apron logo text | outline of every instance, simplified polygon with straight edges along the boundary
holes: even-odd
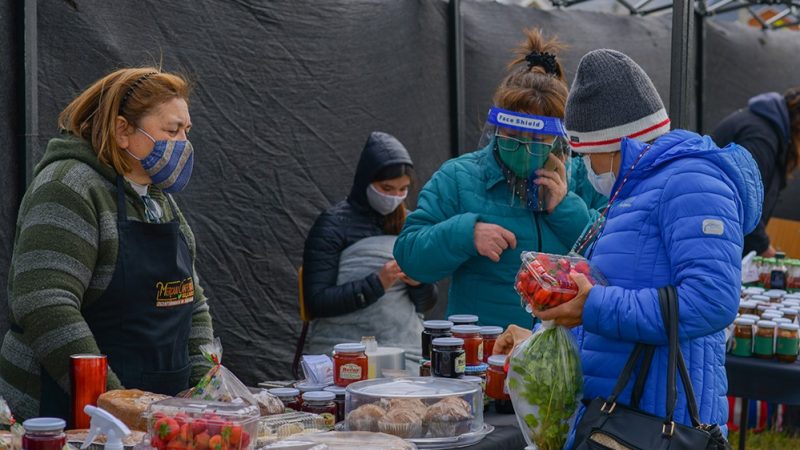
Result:
[[[192,276],[182,280],[167,282],[156,282],[157,292],[156,307],[167,307],[181,305],[193,302],[194,298],[194,286]]]

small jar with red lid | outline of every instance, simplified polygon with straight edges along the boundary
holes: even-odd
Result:
[[[506,355],[493,355],[488,358],[488,365],[486,391],[487,396],[494,400],[496,412],[503,414],[510,414],[514,411],[506,385],[506,374],[505,369]]]
[[[345,343],[334,346],[334,384],[341,387],[345,387],[354,382],[365,380],[368,378],[368,358],[365,352],[366,346],[360,343]]]
[[[66,437],[64,430],[66,424],[64,420],[57,418],[44,417],[25,420],[23,426],[25,433],[22,438],[22,449],[27,450],[62,450],[66,443]]]
[[[482,362],[488,363],[488,359],[492,354],[494,345],[498,337],[502,334],[503,330],[501,327],[495,326],[480,327],[480,334],[483,340],[483,355]]]
[[[481,364],[483,359],[483,340],[480,334],[481,327],[474,325],[457,325],[452,328],[453,337],[463,339],[464,343],[464,349],[465,353],[466,365],[473,366]]]

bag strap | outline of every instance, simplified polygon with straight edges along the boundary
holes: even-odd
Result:
[[[646,346],[642,364],[640,370],[637,375],[636,383],[634,386],[632,393],[630,406],[637,409],[639,408],[640,401],[642,396],[652,360],[655,352],[655,346],[648,345]]]
[[[678,370],[682,381],[687,399],[687,404],[692,425],[696,427],[700,425],[696,400],[691,382],[678,341],[678,320],[679,304],[677,296],[677,291],[674,286],[669,286],[659,289],[659,301],[665,328],[668,333],[669,352],[668,357],[667,392],[667,414],[665,425],[672,425],[675,407],[677,402],[676,370]]]
[[[641,353],[646,349],[647,345],[643,344],[636,344],[623,369],[619,377],[610,397],[605,401],[608,403],[613,404],[627,384],[632,374],[635,365]]]

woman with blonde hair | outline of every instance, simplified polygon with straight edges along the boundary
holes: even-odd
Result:
[[[195,383],[210,368],[200,354],[199,346],[212,340],[213,331],[208,307],[194,267],[195,242],[193,233],[171,195],[184,189],[191,176],[194,156],[188,133],[192,126],[188,110],[189,85],[183,77],[149,67],[118,70],[100,79],[74,99],[59,115],[60,136],[50,141],[20,207],[9,282],[10,330],[3,340],[0,362],[0,392],[19,419],[40,416],[69,418],[69,360],[73,354],[106,354],[108,359],[107,389],[132,388],[173,395]]]

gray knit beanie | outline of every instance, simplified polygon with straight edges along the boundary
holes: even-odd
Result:
[[[608,49],[590,51],[581,59],[567,100],[564,123],[574,151],[581,153],[595,153],[619,151],[621,138],[627,137],[646,142],[654,139],[669,131],[670,122],[661,99],[652,82],[640,66],[623,53]]]

